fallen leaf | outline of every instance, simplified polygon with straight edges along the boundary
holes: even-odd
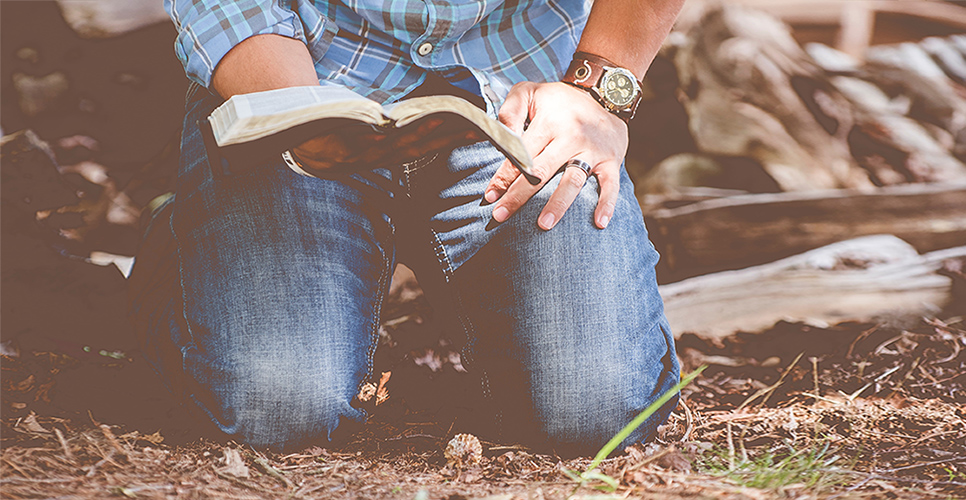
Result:
[[[369,402],[376,393],[376,386],[371,383],[366,383],[361,387],[360,392],[357,396],[359,400],[363,402]]]
[[[141,440],[147,441],[155,445],[159,445],[164,441],[164,437],[160,433],[160,431],[156,431],[156,432],[150,435],[143,435],[138,438]]]
[[[376,393],[376,406],[377,406],[385,402],[389,397],[389,393],[386,385],[389,380],[391,376],[391,371],[386,372],[382,372],[379,384]]]
[[[250,472],[239,451],[231,448],[224,448],[223,453],[224,453],[225,467],[218,469],[219,472],[239,478],[249,479],[250,475]]]
[[[26,433],[35,434],[49,434],[52,432],[40,425],[37,419],[35,413],[31,412],[29,415],[19,422],[16,428]]]

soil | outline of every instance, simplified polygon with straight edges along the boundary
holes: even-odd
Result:
[[[311,447],[294,454],[275,454],[199,434],[196,424],[169,399],[137,359],[137,352],[79,358],[62,353],[40,352],[3,357],[1,495],[5,498],[102,498],[109,495],[137,498],[566,498],[598,498],[593,482],[581,487],[566,474],[587,469],[589,458],[568,459],[537,453],[511,443],[484,442],[479,462],[452,463],[444,452],[452,435],[447,387],[460,386],[459,356],[438,343],[413,349],[434,327],[431,313],[411,283],[402,279],[386,309],[399,315],[384,320],[378,368],[393,373],[370,422],[340,447]],[[912,328],[851,323],[822,328],[800,324],[780,324],[763,334],[739,334],[716,345],[686,334],[678,343],[686,371],[703,364],[709,367],[683,392],[684,397],[655,442],[632,447],[603,463],[599,470],[620,482],[614,498],[962,498],[966,493],[966,355],[966,330],[960,318],[928,319]],[[825,449],[819,464],[797,473],[803,479],[753,485],[754,462],[764,456],[787,457]],[[812,483],[805,474],[818,474],[823,479]]]
[[[295,454],[274,454],[203,434],[198,424],[167,393],[141,358],[126,318],[125,281],[116,268],[91,263],[91,250],[130,255],[137,243],[137,212],[172,185],[184,80],[171,50],[172,28],[163,24],[110,40],[80,40],[63,24],[53,2],[2,2],[2,126],[7,133],[30,127],[51,149],[33,149],[31,161],[50,176],[24,175],[3,161],[2,349],[0,367],[0,498],[394,498],[417,499],[665,498],[712,499],[807,498],[966,498],[966,310],[953,309],[906,325],[846,323],[827,327],[782,323],[761,334],[740,334],[714,343],[686,334],[677,343],[685,371],[709,366],[683,393],[683,400],[653,443],[632,447],[600,464],[600,471],[616,481],[616,492],[602,492],[603,481],[576,482],[567,471],[585,471],[591,460],[540,454],[512,443],[482,442],[482,454],[452,462],[444,451],[454,435],[455,403],[467,376],[411,277],[399,271],[383,319],[376,371],[391,374],[383,387],[372,387],[372,420],[338,447],[310,447]],[[61,71],[70,86],[53,97],[24,107],[11,85],[14,73],[42,77]],[[960,293],[966,288],[962,265],[948,268]],[[787,470],[791,478],[764,480],[765,473]],[[809,467],[792,468],[802,457],[813,459]],[[126,218],[111,206],[135,212]]]

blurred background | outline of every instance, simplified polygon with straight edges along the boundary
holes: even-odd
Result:
[[[766,328],[783,319],[824,324],[889,315],[914,318],[962,308],[966,222],[966,4],[940,0],[689,0],[676,28],[646,76],[646,96],[632,125],[628,163],[653,241],[662,255],[659,277],[675,333],[694,332],[714,337]],[[173,51],[175,32],[156,0],[0,1],[0,127],[2,131],[2,312],[0,316],[5,370],[20,362],[8,390],[30,396],[5,400],[4,410],[15,414],[28,409],[27,399],[50,402],[53,374],[65,367],[87,371],[58,382],[61,406],[100,404],[119,419],[127,418],[117,392],[105,395],[95,387],[128,387],[138,393],[144,385],[130,385],[137,347],[126,318],[124,277],[138,243],[138,219],[151,199],[173,189],[186,79]],[[398,270],[383,327],[384,363],[407,362],[434,373],[460,363],[434,326],[410,272]],[[826,246],[870,235],[888,235],[831,248]]]

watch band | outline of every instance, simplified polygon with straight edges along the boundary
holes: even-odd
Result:
[[[595,55],[582,52],[575,53],[566,73],[562,79],[565,83],[569,83],[580,88],[587,90],[593,89],[604,75],[606,67],[615,67],[617,65],[604,58]]]
[[[602,57],[583,52],[576,52],[568,68],[561,81],[591,93],[603,107],[626,122],[633,118],[641,98],[641,92],[636,96],[631,104],[623,108],[616,109],[606,102],[599,88],[600,81],[609,70],[619,68],[616,64]],[[639,88],[643,85],[635,79]]]

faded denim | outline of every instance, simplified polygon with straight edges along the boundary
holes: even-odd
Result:
[[[365,421],[365,412],[351,404],[362,383],[370,379],[381,308],[396,261],[412,267],[438,313],[453,325],[452,338],[462,345],[462,358],[485,402],[479,409],[498,435],[488,437],[566,453],[591,454],[679,379],[678,366],[653,269],[659,257],[650,242],[627,172],[622,172],[619,204],[608,228],[596,229],[592,217],[598,199],[596,178],[591,178],[562,220],[550,232],[538,229],[536,218],[558,182],[559,174],[511,219],[496,225],[482,192],[504,157],[485,142],[407,168],[329,180],[297,176],[280,159],[243,172],[212,176],[196,123],[220,102],[201,88],[189,98],[182,148],[182,167],[172,205],[152,222],[132,275],[132,311],[145,355],[169,387],[226,434],[254,446],[286,451],[329,440],[340,423]],[[650,437],[674,406],[673,400],[635,432],[625,444]]]

